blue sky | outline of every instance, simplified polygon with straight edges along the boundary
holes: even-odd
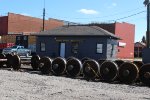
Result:
[[[45,0],[46,16],[46,18],[54,18],[68,21],[80,23],[102,22],[111,22],[115,21],[120,22],[127,22],[133,24],[135,24],[135,42],[137,41],[141,41],[143,35],[145,35],[146,29],[146,8],[143,4],[144,0]],[[7,15],[8,12],[10,12],[27,15],[35,17],[42,18],[42,12],[44,5],[44,0],[0,0],[0,15]],[[133,16],[132,17],[128,17],[129,16]],[[123,18],[125,19],[121,19],[119,18]],[[126,18],[123,17],[127,17],[129,18]],[[120,19],[120,20],[116,20],[119,19]]]

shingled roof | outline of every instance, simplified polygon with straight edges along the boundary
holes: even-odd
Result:
[[[118,39],[120,38],[114,35],[114,34],[107,31],[97,26],[87,26],[79,25],[76,25],[72,26],[64,26],[56,28],[51,30],[45,31],[35,34],[36,35],[42,35],[57,36],[106,36],[111,37],[117,39]]]

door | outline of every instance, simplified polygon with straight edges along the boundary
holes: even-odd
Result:
[[[60,43],[60,57],[61,57],[65,58],[65,43]]]

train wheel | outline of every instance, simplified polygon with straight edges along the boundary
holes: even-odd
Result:
[[[142,82],[147,85],[150,85],[150,64],[146,64],[142,66],[139,73],[139,77]]]
[[[80,75],[81,73],[82,68],[82,64],[81,61],[76,58],[72,57],[74,58],[70,58],[67,62],[66,69],[68,75],[72,77],[76,77]]]
[[[115,62],[110,61],[106,61],[103,63],[102,64],[100,68],[100,75],[103,80],[104,78],[104,81],[110,82],[115,80],[118,76],[118,69],[119,71],[118,66]]]
[[[133,63],[129,62],[126,62],[122,64],[119,69],[119,78],[121,82],[128,84],[130,84],[136,81],[138,77],[139,71],[138,67]]]
[[[52,63],[52,72],[56,75],[63,75],[66,71],[66,63],[67,63],[65,59],[61,57],[58,57],[54,59]]]
[[[83,64],[83,72],[84,78],[93,79],[99,77],[99,66],[98,62],[92,59],[90,60],[86,60]]]
[[[50,74],[51,73],[51,69],[52,61],[49,57],[44,57],[40,59],[39,64],[39,68],[42,74]]]

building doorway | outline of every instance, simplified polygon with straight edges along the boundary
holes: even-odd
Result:
[[[65,58],[65,43],[60,43],[60,57],[61,57]]]

